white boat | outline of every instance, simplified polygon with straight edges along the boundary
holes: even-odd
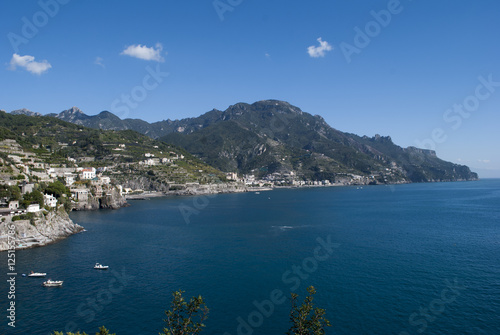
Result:
[[[105,270],[109,268],[109,266],[106,266],[99,263],[96,263],[94,267],[94,269],[103,270]]]
[[[50,279],[44,282],[43,282],[42,286],[47,287],[57,287],[62,286],[63,282],[64,281],[53,281]]]
[[[46,275],[46,273],[40,273],[31,271],[30,275],[29,273],[28,276],[29,277],[45,277]]]

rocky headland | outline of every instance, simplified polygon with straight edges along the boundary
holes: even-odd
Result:
[[[14,238],[16,250],[46,245],[52,243],[76,233],[83,231],[83,227],[73,222],[62,206],[61,206],[57,211],[53,211],[39,214],[31,220],[20,220],[13,222],[9,217],[0,223],[0,251],[5,251],[9,249],[9,238]],[[9,226],[15,226],[14,235],[9,236]]]
[[[107,192],[99,197],[89,194],[87,199],[84,201],[78,201],[73,203],[73,210],[77,211],[88,210],[111,209],[117,209],[128,206],[128,205],[124,196],[122,196],[118,188],[113,186],[108,188],[107,187]]]

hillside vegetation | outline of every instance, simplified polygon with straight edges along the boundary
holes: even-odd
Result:
[[[402,148],[392,142],[390,137],[377,135],[373,137],[361,136],[340,131],[327,124],[321,116],[309,114],[286,102],[275,100],[266,100],[251,104],[241,103],[235,104],[224,111],[212,110],[198,117],[179,120],[168,120],[151,123],[135,119],[121,119],[109,112],[103,112],[95,116],[88,116],[75,107],[61,113],[51,115],[56,119],[63,120],[99,129],[132,129],[148,136],[182,148],[218,170],[243,174],[251,174],[269,180],[284,178],[307,181],[342,180],[352,182],[353,178],[364,178],[363,183],[384,183],[471,180],[479,178],[468,167],[440,160],[433,151],[411,147]]]

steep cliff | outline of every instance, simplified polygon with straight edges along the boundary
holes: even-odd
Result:
[[[4,251],[8,249],[8,241],[9,237],[8,232],[10,226],[15,226],[15,232],[14,236],[16,249],[23,249],[38,246],[43,246],[82,231],[83,227],[73,222],[62,207],[57,211],[44,214],[40,213],[32,220],[21,220],[12,222],[9,218],[4,222],[0,223],[0,251]]]
[[[126,201],[124,197],[120,194],[120,192],[116,187],[112,187],[110,191],[99,199],[99,208],[104,209],[118,209],[125,206],[126,205]]]
[[[86,201],[79,201],[73,204],[73,210],[79,211],[86,210],[111,209],[118,209],[127,205],[126,200],[120,193],[120,192],[115,186],[111,186],[106,188],[102,196],[98,197],[90,195]]]

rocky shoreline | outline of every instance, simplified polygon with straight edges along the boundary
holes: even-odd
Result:
[[[154,191],[144,192],[142,193],[125,195],[125,200],[143,200],[151,198],[174,196],[192,196],[216,194],[235,193],[255,192],[262,191],[270,191],[274,189],[270,187],[252,187],[234,183],[232,184],[211,184],[203,185],[187,186],[183,189],[173,190],[164,192]]]
[[[85,228],[73,222],[62,206],[55,211],[43,212],[36,214],[34,218],[30,220],[21,220],[13,221],[11,216],[2,218],[0,225],[0,252],[8,250],[10,245],[14,244],[16,250],[24,249],[48,245],[57,241],[84,230]],[[72,210],[78,211],[87,210],[112,209],[117,209],[128,206],[126,200],[120,193],[116,187],[112,187],[109,192],[100,197],[95,197],[90,195],[86,201],[82,201],[74,202]]]
[[[13,222],[11,217],[7,217],[0,224],[0,252],[9,250],[9,239],[14,238],[15,249],[18,250],[48,245],[69,236],[83,231],[85,228],[73,222],[66,211],[61,206],[57,211],[38,214],[33,220],[20,220]],[[117,209],[128,206],[127,199],[132,200],[139,200],[156,197],[199,195],[229,193],[235,193],[272,190],[271,188],[255,187],[249,187],[239,184],[212,184],[208,185],[188,185],[183,189],[164,192],[148,192],[137,194],[122,196],[117,188],[113,188],[109,193],[100,197],[89,196],[87,200],[74,203],[73,210],[78,211],[90,211],[102,209]],[[9,236],[9,231],[13,231],[11,227],[15,227],[13,235]]]
[[[61,207],[59,210],[38,215],[34,220],[19,220],[12,223],[11,218],[6,218],[0,224],[0,252],[8,250],[9,243],[9,226],[15,225],[15,233],[14,235],[16,250],[42,246],[53,243],[59,240],[84,230],[84,227],[77,224],[72,221],[67,212]],[[131,194],[122,196],[115,187],[111,193],[99,198],[95,197],[89,197],[88,201],[75,203],[73,210],[79,211],[84,210],[117,209],[129,206],[126,200],[145,200],[151,198],[174,196],[197,196],[215,194],[252,192],[271,191],[275,189],[309,188],[324,187],[351,186],[367,186],[365,185],[345,185],[341,184],[319,185],[290,186],[270,187],[253,187],[237,183],[230,183],[228,184],[186,185],[184,188],[165,192],[150,191],[137,194]]]
[[[0,251],[7,251],[12,243],[13,238],[16,250],[48,245],[57,241],[84,230],[83,227],[73,222],[62,206],[59,210],[37,215],[32,221],[28,220],[19,220],[14,222],[8,219],[0,223]],[[14,234],[10,233],[12,225],[15,227]]]
[[[274,188],[264,187],[253,187],[247,186],[243,184],[237,183],[228,183],[224,184],[216,184],[198,185],[190,187],[189,186],[184,189],[165,192],[163,193],[167,196],[189,196],[217,194],[234,193],[241,193],[257,191],[266,191],[271,190]]]
[[[85,201],[74,202],[72,210],[79,211],[87,211],[103,209],[118,209],[127,206],[126,199],[121,195],[119,190],[115,187],[110,188],[108,193],[100,197],[95,197],[89,194],[88,199]]]

